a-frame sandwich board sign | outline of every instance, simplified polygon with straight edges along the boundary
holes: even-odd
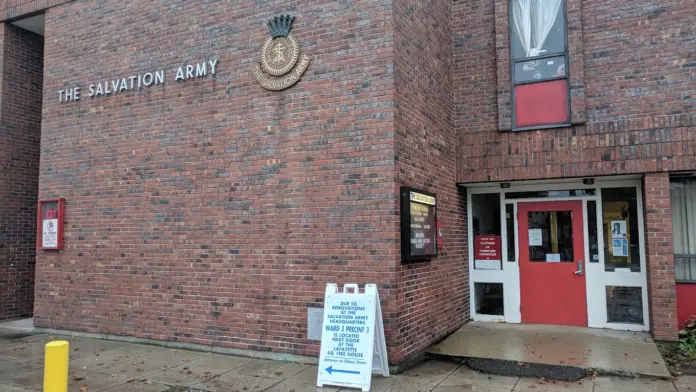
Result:
[[[356,388],[366,391],[370,390],[372,373],[389,376],[385,337],[380,303],[376,284],[367,284],[362,294],[357,284],[345,284],[341,293],[335,283],[326,286],[320,357],[317,384],[318,388],[328,385]]]

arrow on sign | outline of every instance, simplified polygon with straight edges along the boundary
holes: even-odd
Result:
[[[355,371],[343,370],[333,369],[332,366],[329,366],[329,367],[325,369],[329,374],[332,374],[334,372],[338,373],[353,374],[360,374],[360,372],[359,371]]]

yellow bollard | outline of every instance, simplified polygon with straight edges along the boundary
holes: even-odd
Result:
[[[43,392],[67,392],[68,382],[69,341],[54,341],[49,343],[45,347],[44,387]]]

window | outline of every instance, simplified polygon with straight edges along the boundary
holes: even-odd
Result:
[[[474,283],[475,291],[475,308],[477,314],[486,315],[491,315],[504,316],[504,306],[503,283]]]
[[[638,287],[628,287],[606,286],[607,317],[607,321],[611,323],[618,323],[643,324],[642,288]]]
[[[530,238],[529,255],[530,262],[574,262],[574,256],[572,230],[572,223],[573,215],[571,211],[563,211],[543,212],[535,211],[528,213],[528,227],[530,237],[534,236],[534,239]]]
[[[506,210],[507,250],[507,262],[516,262],[515,237],[515,228],[514,205],[512,204],[506,204]]]
[[[587,218],[588,226],[589,244],[590,256],[588,260],[591,263],[599,263],[600,259],[599,247],[598,242],[599,235],[598,235],[597,212],[597,201],[587,201]]]
[[[501,221],[500,200],[500,194],[496,193],[494,194],[473,194],[471,197],[472,203],[472,207],[474,242],[474,269],[498,270],[502,269]]]
[[[562,197],[585,196],[590,196],[595,195],[595,189],[579,189],[577,190],[565,190],[543,191],[510,192],[506,193],[504,198],[508,199],[539,198],[555,198]]]
[[[604,250],[605,270],[609,272],[625,271],[630,272],[641,272],[639,244],[639,230],[637,196],[636,187],[627,188],[602,188],[602,220],[604,235]]]
[[[564,0],[510,0],[510,28],[513,82],[513,121],[515,129],[564,124],[570,123],[568,69],[567,36]]]
[[[696,180],[689,180],[687,181],[673,182],[670,184],[671,192],[673,236],[673,246],[675,257],[675,276],[677,281],[682,282],[692,282],[696,283]]]

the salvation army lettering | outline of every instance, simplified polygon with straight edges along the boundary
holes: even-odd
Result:
[[[87,97],[94,98],[116,95],[131,91],[138,91],[150,87],[165,84],[168,79],[178,82],[215,75],[216,73],[219,60],[215,59],[192,64],[183,65],[167,73],[165,70],[158,70],[127,76],[111,78],[105,80],[92,83],[87,86]],[[81,86],[76,86],[67,89],[58,91],[58,98],[59,102],[71,102],[80,101],[84,94]]]
[[[311,59],[306,55],[303,54],[296,68],[292,70],[289,74],[283,77],[270,77],[262,72],[260,65],[256,64],[252,69],[252,73],[259,83],[265,88],[269,90],[282,90],[291,86],[297,82],[308,67]]]
[[[488,235],[476,235],[474,239],[474,253],[475,269],[486,269],[497,270],[501,269],[501,243],[500,236]]]

